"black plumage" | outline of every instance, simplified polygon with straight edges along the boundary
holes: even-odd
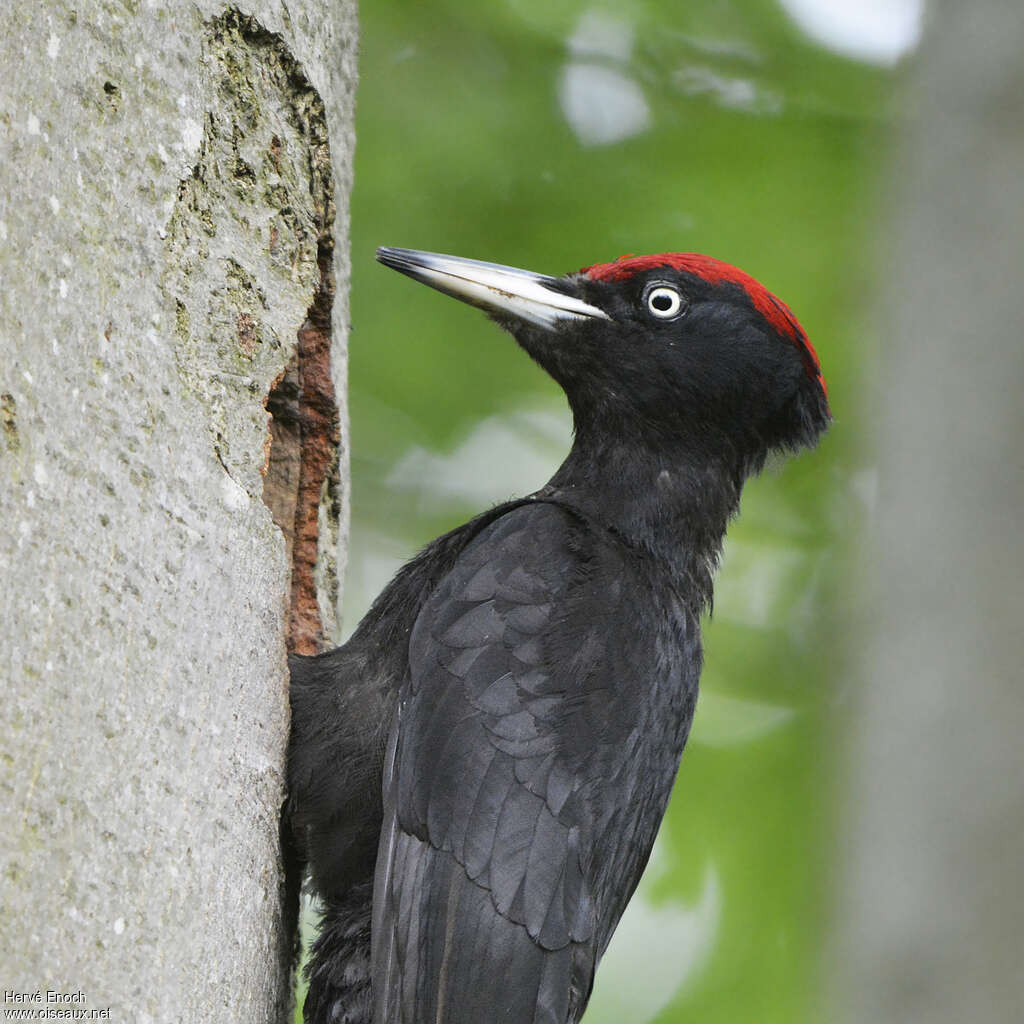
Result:
[[[432,543],[394,578],[345,646],[315,658],[293,658],[289,814],[295,840],[326,909],[312,956],[306,1020],[358,1023],[578,1022],[589,998],[596,966],[644,868],[669,797],[694,710],[701,662],[699,616],[711,599],[711,573],[745,478],[760,467],[769,450],[813,443],[829,419],[817,358],[792,314],[751,278],[715,260],[678,254],[619,261],[558,280],[432,254],[383,249],[382,261],[485,309],[564,387],[574,414],[576,437],[568,458],[550,483],[530,497],[498,506]]]

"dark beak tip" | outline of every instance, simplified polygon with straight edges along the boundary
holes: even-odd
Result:
[[[378,262],[385,266],[398,271],[409,276],[417,276],[416,272],[422,269],[422,261],[416,258],[418,254],[414,251],[402,248],[386,246],[381,246],[376,248],[376,258]]]

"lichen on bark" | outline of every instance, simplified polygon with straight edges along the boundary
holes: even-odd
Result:
[[[232,10],[208,22],[205,46],[207,87],[221,101],[206,116],[196,165],[181,182],[167,230],[168,270],[164,285],[176,308],[176,359],[184,383],[205,398],[207,424],[215,454],[233,480],[251,496],[265,500],[283,534],[292,571],[288,649],[313,654],[334,633],[338,586],[336,547],[338,517],[339,419],[331,372],[331,315],[333,299],[334,203],[330,150],[323,102],[279,36],[263,29],[251,18]]]

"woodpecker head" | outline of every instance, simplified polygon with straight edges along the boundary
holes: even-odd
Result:
[[[825,383],[816,354],[792,311],[748,274],[716,259],[691,253],[622,258],[558,278],[488,263],[414,250],[379,248],[379,261],[439,290],[485,310],[565,389],[579,434],[608,433],[655,448],[680,446],[706,455],[727,457],[746,473],[757,468],[771,449],[792,449],[813,445],[830,420]]]

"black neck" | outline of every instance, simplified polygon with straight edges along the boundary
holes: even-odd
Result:
[[[589,519],[615,532],[627,543],[652,555],[672,576],[685,578],[700,596],[701,603],[711,603],[711,578],[729,520],[737,509],[744,472],[721,459],[710,457],[707,451],[688,451],[677,445],[664,448],[578,436],[568,457],[541,493],[571,504]]]

